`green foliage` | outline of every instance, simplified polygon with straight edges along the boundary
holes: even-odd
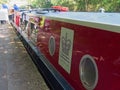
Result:
[[[0,4],[5,3],[6,3],[10,0],[0,0]]]
[[[52,3],[48,0],[34,0],[29,3],[34,7],[39,8],[48,8],[52,6]]]
[[[104,11],[113,12],[119,12],[120,10],[120,0],[31,0],[31,3],[30,0],[28,0],[32,5],[33,6],[39,8],[50,8],[52,6],[59,5],[68,7],[70,10],[71,11],[97,11],[100,10],[98,9],[102,7],[106,10]]]

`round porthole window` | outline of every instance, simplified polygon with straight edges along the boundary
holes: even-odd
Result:
[[[55,52],[55,39],[52,35],[49,40],[49,52],[51,56],[53,56]]]
[[[79,69],[80,78],[83,85],[87,90],[93,90],[97,84],[98,80],[98,71],[96,63],[92,57],[93,56],[88,55],[84,55],[81,60],[80,62]]]

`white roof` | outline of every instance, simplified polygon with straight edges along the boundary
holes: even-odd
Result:
[[[52,19],[62,21],[64,22],[76,24],[86,26],[97,28],[103,29],[115,32],[119,32],[120,34],[120,13],[108,13],[92,12],[54,12],[54,13],[38,14],[33,14],[38,16],[40,15],[48,17]]]

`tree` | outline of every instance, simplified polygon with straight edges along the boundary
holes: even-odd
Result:
[[[48,8],[52,6],[52,5],[56,6],[54,5],[59,5],[68,7],[70,10],[71,11],[98,11],[100,7],[103,7],[106,11],[111,12],[119,12],[120,10],[120,0],[28,0],[34,7],[41,8]]]

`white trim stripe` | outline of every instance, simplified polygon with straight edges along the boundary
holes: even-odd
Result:
[[[68,23],[79,25],[86,26],[99,29],[102,30],[113,32],[120,33],[120,25],[115,25],[105,24],[92,22],[82,21],[76,20],[66,19],[58,18],[50,17],[50,19],[56,20]]]

